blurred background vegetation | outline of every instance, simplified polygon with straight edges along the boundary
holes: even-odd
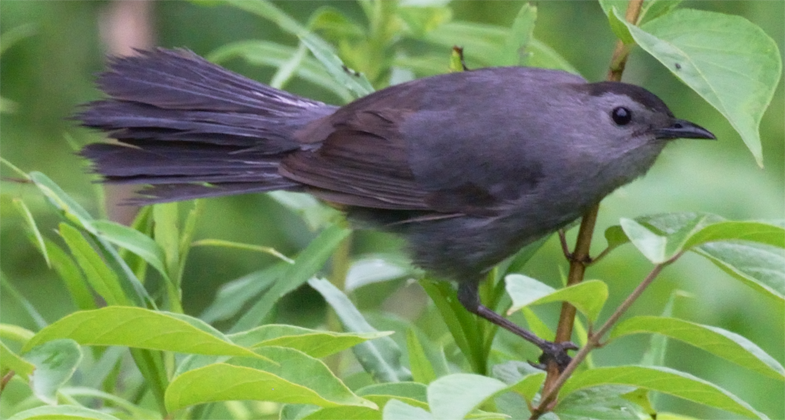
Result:
[[[5,100],[0,117],[0,144],[2,156],[25,171],[43,171],[97,216],[104,211],[93,177],[72,146],[102,140],[100,135],[77,127],[68,118],[78,104],[101,97],[93,83],[94,75],[103,69],[107,45],[107,24],[116,1],[23,1],[0,1],[0,34],[26,34],[11,46],[3,36],[0,66],[0,95]],[[602,203],[594,250],[603,249],[602,231],[622,218],[671,211],[704,211],[737,220],[785,217],[784,98],[782,81],[760,127],[766,168],[759,168],[734,130],[718,112],[681,84],[658,63],[638,49],[632,54],[623,79],[644,86],[662,98],[677,116],[699,123],[718,135],[718,142],[680,141],[668,147],[648,176],[618,191]],[[766,300],[703,259],[690,255],[666,271],[631,310],[632,314],[659,314],[675,288],[687,293],[676,301],[675,317],[721,327],[748,337],[781,362],[785,357],[785,313],[781,305]],[[58,220],[35,188],[3,178],[0,213],[0,258],[3,274],[50,322],[73,310],[62,284],[27,239],[20,217],[9,204],[13,198],[22,198],[32,210],[43,232],[51,232]],[[186,47],[203,56],[232,41],[262,39],[296,47],[297,39],[253,15],[232,7],[199,5],[183,1],[159,1],[149,3],[150,33],[141,41],[164,47]],[[292,256],[315,235],[300,218],[262,194],[208,200],[196,237],[222,239],[271,246]],[[615,39],[598,4],[592,1],[539,1],[535,37],[560,53],[591,82],[604,79]],[[676,342],[669,347],[668,364],[719,384],[773,418],[785,418],[784,385]],[[211,301],[219,285],[271,264],[274,258],[232,249],[197,247],[191,253],[184,277],[184,311],[198,315]],[[385,300],[389,293],[400,288],[400,282],[357,294],[360,308],[380,308],[434,329],[442,328],[417,285],[410,285]],[[687,1],[681,6],[745,16],[779,43],[781,57],[785,36],[785,1]],[[588,278],[600,278],[610,285],[609,309],[626,296],[651,267],[632,247],[624,247],[588,272]],[[521,1],[453,1],[451,19],[509,26],[520,8]],[[314,327],[324,323],[325,307],[317,293],[305,287],[279,304],[277,321]],[[526,268],[526,274],[556,286],[567,266],[553,237]],[[279,7],[303,23],[315,9],[329,4],[358,22],[365,21],[360,7],[352,1],[277,1]],[[598,364],[636,363],[648,341],[644,336],[624,339],[594,353]],[[360,231],[352,242],[352,254],[397,250],[399,242],[389,236]],[[2,322],[35,328],[18,302],[5,292],[0,297]],[[339,105],[340,97],[296,78],[285,88],[294,93]],[[256,67],[240,59],[221,64],[256,80],[269,82],[276,69]],[[676,399],[667,399],[673,410],[708,418],[714,412]],[[426,49],[443,55],[443,65],[432,72],[447,72],[450,51],[411,42],[402,44],[411,51]],[[373,80],[378,88],[390,82],[384,76]],[[558,306],[545,318],[554,326]],[[2,177],[15,175],[2,167]],[[350,63],[362,71],[362,63]]]

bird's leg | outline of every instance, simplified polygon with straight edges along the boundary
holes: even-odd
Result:
[[[567,350],[577,350],[578,348],[574,343],[570,342],[554,343],[540,338],[531,332],[524,329],[481,304],[478,289],[479,284],[476,280],[472,282],[463,282],[459,284],[458,295],[458,299],[465,308],[469,311],[521,337],[535,345],[542,350],[543,354],[539,357],[539,365],[534,365],[544,369],[548,362],[552,360],[559,366],[560,372],[571,362],[571,357],[567,354]]]

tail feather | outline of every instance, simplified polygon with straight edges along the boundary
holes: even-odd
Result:
[[[201,198],[267,192],[279,190],[300,191],[299,184],[294,184],[283,179],[262,183],[247,183],[243,182],[237,183],[226,182],[217,184],[168,184],[154,185],[139,191],[139,195],[127,201],[128,204],[140,205],[180,201]]]
[[[175,182],[184,179],[197,178],[202,182],[218,182],[222,180],[236,182],[276,177],[280,156],[272,156],[255,153],[233,153],[233,148],[207,145],[194,145],[184,148],[176,144],[156,143],[135,147],[97,143],[84,148],[81,155],[92,160],[96,171],[102,174],[107,180],[118,183],[147,183],[154,184]]]
[[[284,92],[245,78],[207,61],[188,50],[168,50],[159,48],[148,51],[137,50],[138,55],[114,58],[109,62],[110,70],[100,76],[98,84],[102,90],[117,100],[140,102],[168,109],[201,110],[248,113],[264,115],[292,116],[293,112],[306,108],[322,108],[323,103]]]
[[[157,49],[150,51],[138,51],[138,55],[112,59],[107,72],[100,76],[98,84],[110,98],[88,104],[75,116],[84,126],[104,130],[120,144],[90,144],[80,153],[93,161],[95,171],[103,175],[107,182],[149,184],[154,186],[144,191],[148,196],[134,201],[145,203],[182,200],[192,198],[298,188],[299,184],[284,178],[278,173],[278,165],[285,155],[300,148],[300,144],[293,139],[293,133],[308,123],[333,113],[336,108],[269,87],[238,75],[206,61],[189,51]]]

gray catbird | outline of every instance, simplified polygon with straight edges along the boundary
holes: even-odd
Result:
[[[677,138],[714,139],[708,130],[675,117],[657,96],[638,86],[615,82],[588,83],[581,77],[561,71],[519,67],[491,68],[435,76],[388,87],[339,108],[262,85],[212,64],[188,51],[158,49],[111,60],[110,69],[97,82],[110,98],[88,104],[77,117],[84,126],[102,129],[120,143],[87,145],[82,151],[107,182],[150,184],[137,203],[154,203],[214,196],[280,190],[307,192],[342,209],[357,226],[371,226],[403,236],[415,263],[438,277],[458,282],[458,298],[466,309],[532,342],[563,368],[570,359],[566,352],[575,345],[544,341],[480,304],[477,285],[487,270],[525,245],[572,222],[610,192],[646,173],[668,141]]]

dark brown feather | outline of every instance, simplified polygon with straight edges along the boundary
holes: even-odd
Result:
[[[326,200],[343,205],[387,209],[410,210],[430,210],[424,199],[427,193],[420,188],[409,168],[407,145],[398,130],[409,111],[397,109],[376,110],[372,109],[358,109],[355,113],[344,114],[345,119],[320,120],[320,124],[332,124],[333,130],[316,150],[304,150],[296,152],[283,159],[280,168],[281,173],[286,177],[311,187],[310,192]]]

